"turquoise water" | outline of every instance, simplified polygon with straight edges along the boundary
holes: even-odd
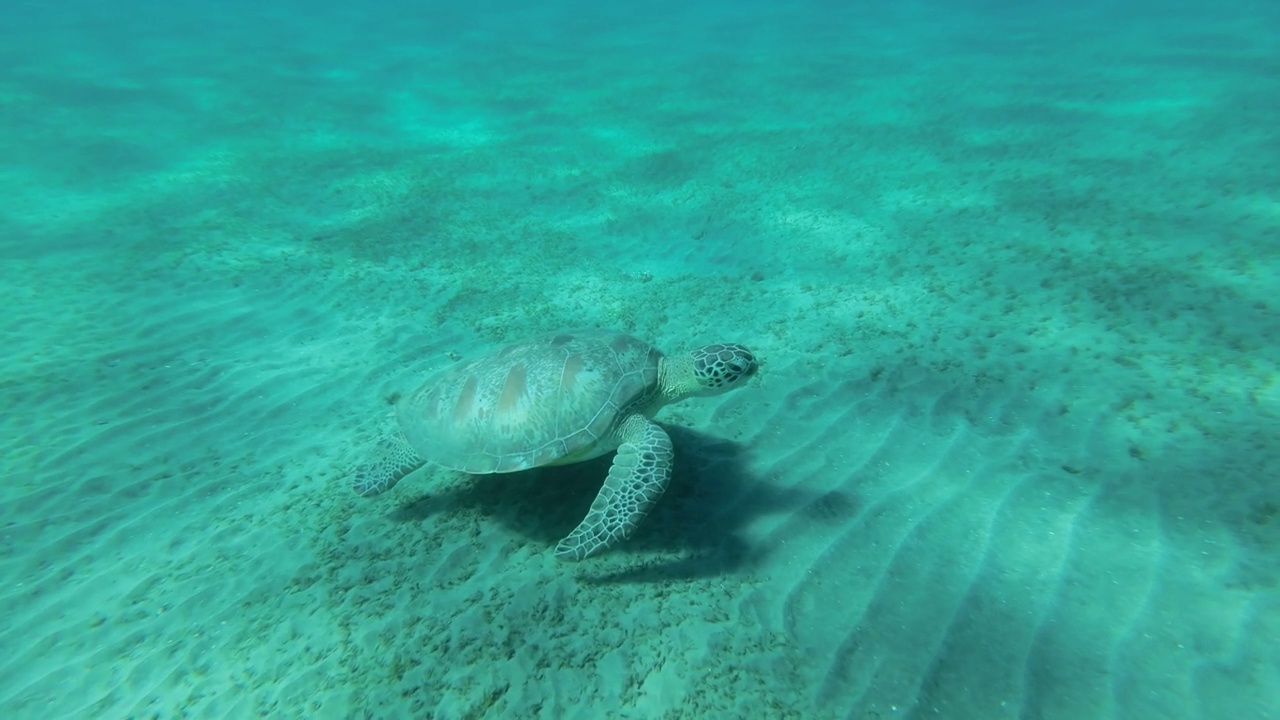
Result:
[[[1082,718],[1275,718],[1280,704],[1280,7],[1273,3],[625,3],[96,3],[10,3],[0,16],[0,432],[0,716],[8,718]],[[371,500],[351,493],[351,473],[395,427],[394,403],[442,367],[537,333],[575,327],[617,328],[674,353],[710,342],[743,342],[763,363],[748,388],[672,406],[658,416],[676,446],[672,485],[631,539],[579,564],[556,561],[552,549],[586,514],[610,460],[475,478],[430,465]]]

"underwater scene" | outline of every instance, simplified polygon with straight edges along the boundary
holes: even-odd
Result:
[[[0,718],[21,720],[182,718],[716,720],[1261,720],[1280,717],[1280,4],[1271,0],[1173,1],[795,0],[322,2],[7,0],[0,18]]]

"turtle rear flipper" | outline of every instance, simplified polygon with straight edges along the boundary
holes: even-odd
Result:
[[[671,440],[663,428],[639,414],[626,418],[617,431],[622,439],[606,480],[584,519],[570,534],[558,543],[555,554],[558,559],[573,561],[582,560],[628,538],[664,492],[671,476],[674,454]]]

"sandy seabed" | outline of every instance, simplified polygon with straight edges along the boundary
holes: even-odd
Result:
[[[558,76],[519,75],[501,99],[461,96],[452,107],[492,116],[469,124],[410,104],[393,108],[422,122],[379,146],[341,123],[369,112],[356,98],[325,132],[271,125],[271,108],[211,119],[201,142],[154,136],[187,148],[179,161],[130,165],[97,134],[134,128],[155,97],[122,97],[82,67],[77,79],[100,95],[59,94],[38,74],[20,81],[33,108],[83,103],[104,113],[96,123],[51,125],[67,156],[11,133],[0,297],[0,434],[5,446],[0,492],[0,707],[6,717],[857,718],[1270,718],[1280,709],[1280,599],[1274,553],[1280,542],[1280,369],[1276,364],[1279,200],[1262,187],[1257,133],[1223,137],[1185,95],[1115,76],[1078,95],[1063,78],[1038,76],[1015,106],[995,77],[948,95],[945,62],[919,71],[889,63],[859,78],[858,112],[801,102],[835,91],[796,83],[800,61],[736,70],[760,82],[730,98],[793,92],[769,120],[713,117],[698,77],[670,72],[657,52],[626,87],[564,97],[597,114],[640,106],[643,114],[567,123],[531,100]],[[608,460],[478,479],[427,467],[376,500],[350,493],[349,471],[393,425],[392,400],[456,359],[538,332],[579,325],[623,329],[671,351],[720,340],[749,344],[765,364],[750,388],[665,409],[678,461],[671,489],[630,542],[596,559],[565,565],[550,551],[587,510]],[[118,172],[83,186],[52,184],[72,155]],[[685,77],[669,107],[648,101],[653,77]],[[1266,113],[1222,101],[1237,123]],[[1175,143],[1185,150],[1170,162],[1145,161]],[[934,95],[901,81],[924,73]],[[349,87],[308,89],[330,101]],[[999,114],[1001,136],[976,129]]]

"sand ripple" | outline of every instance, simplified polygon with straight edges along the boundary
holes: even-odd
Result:
[[[1242,536],[1173,490],[1181,455],[1145,456],[1109,404],[1084,399],[1087,377],[970,376],[849,356],[815,364],[782,341],[762,349],[769,363],[757,389],[672,410],[680,457],[675,486],[627,548],[576,567],[555,562],[548,548],[575,523],[599,484],[599,463],[482,480],[429,470],[409,478],[391,496],[363,502],[347,490],[345,473],[389,422],[389,397],[484,339],[471,327],[426,330],[420,312],[382,318],[358,306],[411,308],[422,299],[412,282],[392,283],[301,259],[291,268],[182,272],[154,265],[129,278],[69,277],[61,294],[22,306],[6,337],[17,348],[4,385],[3,433],[13,450],[3,484],[0,609],[8,620],[0,635],[0,703],[9,717],[244,716],[514,716],[598,717],[586,707],[637,717],[1211,717],[1199,698],[1240,686],[1275,657],[1260,639],[1277,634],[1275,589]],[[1256,687],[1224,716],[1258,718]]]

